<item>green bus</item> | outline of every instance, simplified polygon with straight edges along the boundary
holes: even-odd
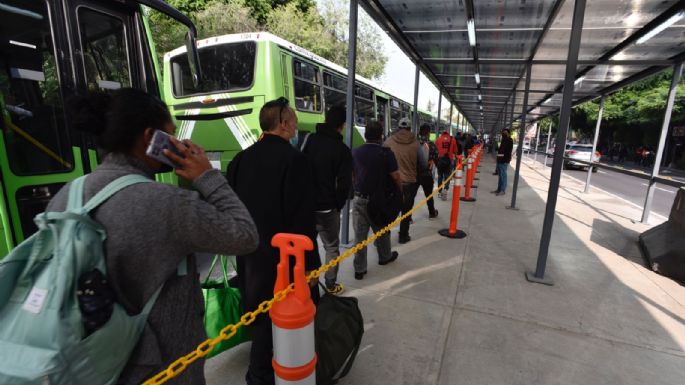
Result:
[[[180,139],[190,139],[204,147],[215,167],[223,171],[236,153],[256,142],[260,134],[258,118],[260,109],[265,102],[282,96],[288,99],[298,115],[300,140],[308,132],[314,131],[316,124],[324,121],[324,113],[329,105],[346,102],[347,70],[292,43],[266,32],[257,32],[212,37],[198,41],[198,51],[204,79],[200,87],[195,87],[191,81],[185,46],[164,54],[164,96],[177,122],[177,134]],[[399,119],[412,117],[413,107],[410,103],[392,95],[370,80],[356,75],[355,98],[355,129],[353,133],[353,147],[362,144],[364,128],[369,119],[380,120],[387,134],[398,125]],[[436,118],[428,112],[419,112],[420,120],[435,126]]]
[[[0,0],[0,121],[0,258],[4,257],[13,247],[35,231],[34,216],[43,211],[51,198],[65,183],[93,170],[99,164],[93,138],[86,134],[72,130],[64,110],[64,101],[74,94],[91,90],[107,91],[123,87],[136,87],[161,96],[160,74],[145,12],[159,12],[184,25],[188,29],[187,46],[195,47],[195,28],[190,19],[161,0]],[[197,51],[192,48],[189,60],[198,69]]]

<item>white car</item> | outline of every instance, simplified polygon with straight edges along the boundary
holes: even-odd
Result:
[[[564,156],[571,159],[565,160],[564,161],[563,165],[566,170],[572,167],[585,169],[590,167],[583,163],[575,162],[575,160],[586,162],[599,162],[601,158],[601,154],[597,151],[592,155],[592,144],[566,144]],[[593,172],[597,171],[597,167],[593,167]]]

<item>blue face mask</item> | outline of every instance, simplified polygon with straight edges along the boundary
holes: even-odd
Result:
[[[295,134],[291,139],[290,137],[290,143],[293,147],[297,147],[299,139],[299,131],[300,130],[296,129]]]

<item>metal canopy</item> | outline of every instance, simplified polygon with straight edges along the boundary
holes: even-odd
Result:
[[[527,1],[523,0],[433,0],[429,1],[361,0],[360,3],[369,14],[410,57],[436,85],[443,94],[452,101],[474,127],[485,133],[511,124],[510,114],[505,112],[515,98],[514,120],[520,118],[524,95],[526,62],[531,64],[530,94],[528,99],[529,121],[557,111],[561,103],[574,1],[554,0]],[[685,1],[671,0],[594,0],[587,3],[576,72],[573,103],[577,104],[611,92],[685,59],[685,18],[638,45],[638,40],[673,16],[685,11]],[[467,20],[473,19],[476,45],[471,47]]]

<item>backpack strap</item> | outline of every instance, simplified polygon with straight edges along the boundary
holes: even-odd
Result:
[[[153,182],[154,181],[142,175],[136,174],[129,174],[121,177],[111,182],[90,199],[82,208],[85,212],[89,212],[97,207],[119,191],[133,184]]]
[[[71,182],[68,195],[68,200],[67,204],[66,211],[70,211],[82,207],[83,203],[83,192],[85,180],[87,175],[85,175],[78,178]]]

